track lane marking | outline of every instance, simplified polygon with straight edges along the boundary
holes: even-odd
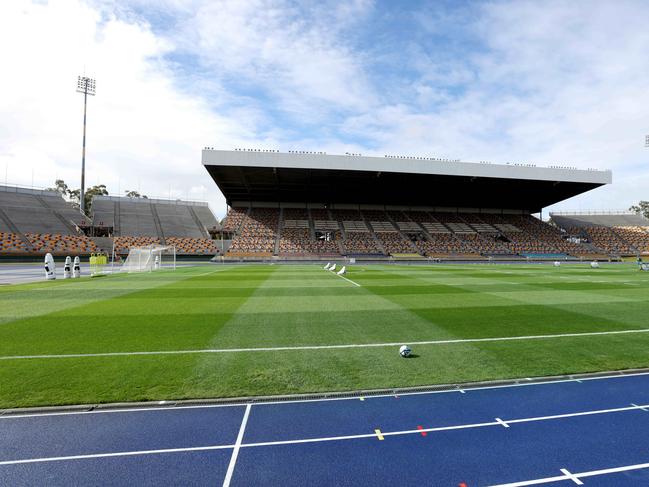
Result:
[[[583,482],[578,478],[566,469],[565,468],[561,468],[560,470],[567,478],[571,480],[577,485],[583,485]]]
[[[507,341],[535,340],[565,338],[575,338],[595,336],[648,333],[649,328],[644,329],[634,329],[611,331],[590,332],[538,335],[460,339],[417,341],[408,341],[359,344],[317,345],[238,348],[214,349],[176,350],[117,352],[101,352],[95,353],[23,355],[7,356],[0,356],[0,360],[54,359],[103,357],[122,356],[172,355],[189,354],[230,353],[270,352],[279,351],[321,350],[334,349],[373,348],[398,346],[407,343],[413,345],[436,345]]]
[[[544,421],[584,416],[616,413],[641,409],[649,407],[649,403],[643,405],[569,413],[554,415],[485,422],[454,425],[399,431],[386,432],[376,429],[371,433],[335,436],[247,443],[242,442],[248,415],[244,414],[236,444],[232,445],[215,445],[199,447],[121,452],[66,456],[24,459],[0,461],[0,466],[31,463],[39,463],[98,458],[173,453],[227,449],[251,448],[288,445],[304,444],[361,439],[386,437],[410,435],[436,432],[460,430],[498,426],[502,426],[502,422],[513,424]],[[508,486],[536,485],[534,483],[548,483],[545,479],[536,480],[526,483],[502,484]],[[572,474],[579,477],[585,476],[582,474]],[[246,410],[249,416],[249,403]],[[564,476],[559,480],[566,480]]]
[[[223,483],[223,487],[229,487],[232,477],[243,438],[251,409],[252,405],[251,404],[247,404],[242,420],[239,431],[232,453],[231,457],[225,477]]]
[[[538,485],[566,480],[572,480],[576,479],[581,482],[580,478],[585,478],[624,472],[649,468],[649,463],[644,463],[632,465],[595,470],[576,473],[571,473],[564,469],[561,469],[562,473],[565,470],[570,476],[566,474],[560,476],[548,477],[524,481],[501,484],[495,484],[489,487],[525,487],[533,485]]]

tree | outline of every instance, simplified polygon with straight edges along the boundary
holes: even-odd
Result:
[[[86,210],[88,213],[91,211],[92,199],[94,196],[101,195],[107,195],[109,194],[106,188],[106,185],[101,184],[90,187],[86,190],[84,195],[85,205]],[[77,206],[79,205],[80,197],[80,189],[76,189],[74,190],[68,190],[68,194],[70,198],[75,204]]]
[[[132,190],[127,190],[125,191],[126,197],[133,198],[138,198],[147,199],[149,198],[145,195],[141,195],[138,191]]]
[[[55,186],[50,188],[47,188],[48,191],[54,191],[61,194],[63,196],[67,196],[69,192],[68,185],[61,179],[56,179],[55,182]]]
[[[646,218],[649,218],[649,201],[643,201],[645,200],[638,202],[638,205],[634,205],[629,208],[630,211],[633,211],[638,214],[642,215]]]

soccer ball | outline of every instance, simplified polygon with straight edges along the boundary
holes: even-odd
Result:
[[[404,345],[400,347],[399,352],[400,356],[405,358],[410,356],[411,352],[411,348],[406,345]]]

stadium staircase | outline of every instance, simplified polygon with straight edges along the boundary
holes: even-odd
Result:
[[[154,223],[158,237],[160,241],[161,245],[166,245],[165,238],[162,228],[159,216],[156,209],[155,204],[151,203],[150,205],[151,209],[151,212],[153,216]]]
[[[212,238],[206,228],[200,220],[191,205],[188,205],[187,207],[192,218],[195,223],[199,229],[203,237],[203,238],[210,239]]]
[[[397,223],[387,211],[386,210],[385,214],[387,221],[389,221],[397,230],[399,235],[404,241],[408,242],[409,245],[413,252],[413,253],[420,254],[419,250],[413,242],[403,234]]]
[[[75,235],[79,235],[80,233],[77,227],[74,225],[67,219],[57,211],[56,210],[52,210],[53,213],[56,218],[64,224],[71,234]]]
[[[309,229],[309,235],[310,239],[314,240],[316,239],[315,228],[315,224],[312,217],[311,211],[308,207],[307,210],[307,214]]]
[[[6,225],[10,229],[12,233],[18,236],[25,244],[27,251],[33,251],[33,246],[30,240],[21,232],[18,229],[2,208],[0,208],[0,218]]]
[[[121,219],[120,221],[121,215],[121,210],[120,203],[118,200],[114,202],[114,215],[113,220],[114,218],[113,227],[113,234],[117,236],[121,236]]]
[[[283,219],[284,213],[284,209],[280,207],[279,212],[279,218],[277,227],[276,232],[276,236],[273,255],[277,256],[279,253],[280,244],[281,232],[283,229],[284,223]]]
[[[363,221],[369,230],[372,238],[380,251],[384,255],[389,255],[384,246],[382,242],[377,236],[374,230],[369,221],[363,212],[361,212],[362,221]]]

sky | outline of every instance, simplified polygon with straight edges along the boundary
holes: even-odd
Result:
[[[49,187],[59,177],[76,189],[80,178],[83,96],[75,91],[78,74],[96,78],[97,94],[89,99],[86,185],[105,184],[112,195],[135,190],[153,197],[206,200],[219,217],[226,212],[225,200],[200,163],[202,147],[324,151],[328,153],[358,152],[367,155],[400,154],[478,161],[520,162],[613,170],[613,183],[543,210],[625,209],[649,195],[649,149],[643,146],[649,130],[649,33],[646,1],[551,0],[441,1],[394,0],[300,1],[276,0],[63,0],[41,1],[13,0],[0,3],[0,181],[24,186]]]

